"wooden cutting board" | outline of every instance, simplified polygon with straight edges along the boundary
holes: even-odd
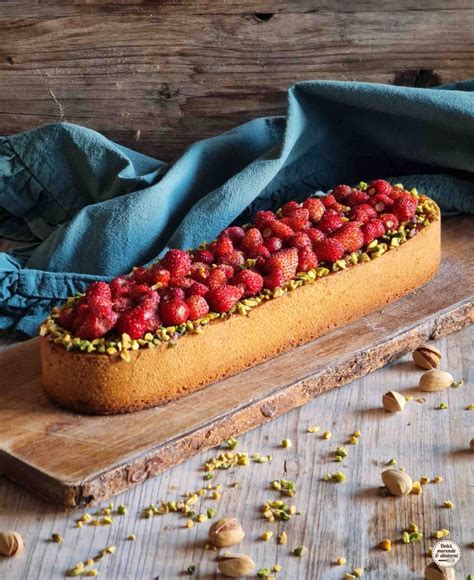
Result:
[[[47,499],[66,506],[91,504],[123,491],[234,435],[247,431],[309,401],[322,392],[349,382],[390,362],[426,341],[454,332],[474,320],[474,217],[463,216],[444,220],[443,225],[443,258],[440,271],[435,279],[422,288],[380,311],[269,361],[197,392],[164,407],[121,416],[97,417],[77,415],[55,407],[43,395],[40,382],[40,365],[37,338],[12,347],[0,354],[0,472]],[[397,277],[404,272],[393,272]]]

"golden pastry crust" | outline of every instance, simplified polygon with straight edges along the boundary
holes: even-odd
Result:
[[[124,413],[163,404],[197,390],[211,383],[232,375],[318,337],[332,329],[350,323],[398,299],[429,281],[437,272],[440,260],[440,220],[436,219],[405,243],[387,252],[380,257],[318,280],[313,284],[305,285],[277,299],[267,301],[252,309],[246,317],[236,315],[229,318],[212,320],[203,334],[186,334],[178,340],[175,349],[163,344],[154,349],[141,349],[130,352],[130,362],[106,355],[68,351],[45,337],[41,338],[43,386],[48,397],[61,406],[83,413],[96,414]]]

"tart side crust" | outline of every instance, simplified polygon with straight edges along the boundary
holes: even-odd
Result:
[[[375,259],[318,280],[313,284],[302,286],[282,297],[265,302],[250,311],[249,316],[238,316],[212,321],[203,334],[186,334],[178,340],[175,349],[163,344],[154,349],[142,349],[130,352],[130,363],[117,357],[68,351],[44,337],[40,340],[44,391],[55,403],[78,412],[92,414],[124,413],[164,404],[275,356],[318,337],[337,327],[348,324],[398,299],[429,281],[438,271],[440,260],[440,220],[436,219],[424,228],[411,240]]]

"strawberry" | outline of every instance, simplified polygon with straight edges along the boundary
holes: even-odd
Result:
[[[253,296],[259,293],[263,286],[263,280],[262,276],[258,273],[248,269],[246,270],[242,270],[239,272],[232,278],[231,283],[236,286],[243,285],[244,289],[244,296]]]
[[[206,285],[196,281],[193,281],[191,285],[187,288],[186,287],[185,293],[186,297],[195,296],[204,296],[208,293],[209,289]]]
[[[305,231],[306,235],[307,234],[311,241],[313,245],[318,242],[326,238],[326,235],[320,230],[316,228],[311,228]]]
[[[160,310],[161,318],[164,326],[173,326],[183,324],[188,320],[190,312],[187,303],[182,298],[174,298],[172,299],[161,303]]]
[[[169,288],[164,291],[164,292],[161,297],[162,302],[167,302],[173,300],[184,300],[185,296],[185,291],[181,288]]]
[[[103,307],[90,308],[84,304],[89,309],[86,313],[85,310],[81,316],[75,318],[73,326],[74,334],[78,337],[84,339],[91,340],[102,337],[114,327],[117,321],[118,315],[110,307],[102,306]]]
[[[364,235],[361,230],[358,224],[352,222],[348,222],[343,225],[332,237],[340,242],[343,246],[346,252],[354,252],[358,250],[363,246],[364,240]]]
[[[225,274],[226,278],[229,279],[234,275],[234,270],[231,265],[225,264],[219,264],[221,265],[217,266],[216,270],[221,271]]]
[[[284,217],[280,221],[281,223],[289,227],[294,231],[297,231],[305,229],[310,226],[309,220],[305,218],[305,215],[309,213],[304,209],[300,209],[295,211],[295,215]],[[296,212],[305,212],[305,214],[301,213]]]
[[[342,258],[344,254],[344,247],[341,242],[336,239],[332,238],[328,238],[323,240],[315,245],[315,252],[319,260],[322,261],[334,262]]]
[[[288,240],[289,245],[298,249],[306,247],[308,248],[312,248],[312,242],[310,238],[306,232],[298,232]]]
[[[351,207],[362,204],[366,203],[368,201],[369,197],[364,191],[358,190],[353,190],[351,194],[349,194],[345,201],[346,204]]]
[[[386,181],[381,179],[377,179],[370,182],[367,189],[367,193],[371,196],[379,194],[390,195],[393,189],[390,183]]]
[[[151,289],[148,285],[144,284],[136,284],[138,285],[131,286],[128,294],[130,298],[136,302],[141,302],[147,298],[154,296],[158,296],[155,291]]]
[[[268,275],[264,277],[264,287],[269,290],[273,291],[277,288],[281,288],[285,284],[286,280],[285,274],[282,269],[278,268],[273,269]]]
[[[113,299],[128,292],[129,287],[132,283],[131,279],[126,276],[122,275],[115,278],[110,282],[110,288]]]
[[[227,237],[231,240],[235,247],[239,246],[241,241],[245,235],[245,231],[241,227],[237,226],[231,226],[225,229],[224,229],[221,235]]]
[[[241,287],[226,284],[217,288],[210,290],[206,298],[212,311],[220,313],[228,312],[242,296],[244,291]]]
[[[336,207],[340,205],[332,194],[328,194],[321,198],[321,201],[325,208],[328,209],[333,207],[336,206]]]
[[[318,259],[314,251],[310,248],[306,247],[298,250],[298,263],[297,272],[307,272],[312,269],[316,268],[318,265]]]
[[[206,301],[202,296],[196,295],[192,295],[185,300],[187,306],[189,311],[189,320],[194,321],[202,318],[207,315],[209,311],[209,307]]]
[[[300,208],[300,204],[298,202],[294,201],[290,201],[286,203],[281,207],[281,215],[285,217],[290,216],[293,211],[298,209]]]
[[[361,227],[364,237],[364,244],[367,245],[375,239],[385,234],[385,227],[382,221],[378,219],[370,219],[366,224]]]
[[[399,225],[399,222],[395,215],[388,213],[386,213],[379,216],[384,225],[387,230],[397,230]]]
[[[334,232],[341,227],[343,223],[339,215],[335,215],[329,214],[326,211],[322,218],[318,224],[318,227],[323,233],[330,234]]]
[[[131,275],[132,280],[139,284],[145,284],[149,283],[149,277],[150,271],[148,268],[141,266],[142,267],[137,267],[133,269],[133,271]]]
[[[288,248],[271,255],[265,262],[265,270],[270,273],[273,269],[278,269],[283,271],[286,280],[290,280],[296,273],[298,264],[298,252],[296,248]]]
[[[67,330],[72,330],[73,323],[74,319],[74,308],[70,308],[65,306],[61,309],[59,317],[59,323],[61,327]]]
[[[110,304],[112,300],[112,295],[110,286],[107,283],[99,281],[100,282],[94,282],[89,285],[85,291],[85,295],[88,299],[93,298],[97,303],[106,304]]]
[[[324,214],[325,207],[319,198],[307,198],[303,203],[303,208],[307,209],[309,213],[309,219],[313,222],[318,222]]]
[[[397,217],[400,222],[411,220],[415,216],[418,203],[418,199],[409,194],[399,196],[395,201],[391,209],[393,214]]]
[[[253,259],[261,257],[265,259],[266,258],[270,255],[270,252],[264,244],[260,244],[260,245],[254,247],[250,249],[247,253],[247,257]]]
[[[278,237],[285,241],[291,237],[295,233],[293,229],[289,226],[279,220],[277,220],[270,223],[267,228],[264,229],[263,233],[264,239],[272,236]]]
[[[153,286],[155,285],[161,288],[168,286],[170,279],[170,272],[167,270],[161,267],[159,263],[154,265],[149,269],[148,279],[149,283]]]
[[[119,334],[127,333],[133,339],[139,339],[147,332],[155,332],[161,324],[157,311],[157,307],[159,302],[159,295],[154,291],[150,296],[143,300],[141,304],[123,313],[118,320],[116,329]]]
[[[177,249],[173,249],[168,251],[161,261],[161,267],[166,269],[170,271],[171,277],[179,278],[187,275],[190,269],[191,263],[191,259],[187,252]]]
[[[250,228],[245,234],[241,242],[241,246],[240,246],[243,251],[246,251],[257,246],[261,245],[263,242],[263,238],[261,233],[259,229],[255,228]]]
[[[372,218],[377,218],[378,214],[374,208],[367,204],[362,204],[355,207],[349,212],[348,216],[351,221],[359,221],[366,224],[368,220]]]
[[[332,190],[332,194],[338,202],[345,203],[348,196],[352,193],[352,189],[351,187],[347,185],[342,184],[337,186]]]
[[[209,274],[206,280],[206,284],[210,290],[215,289],[227,283],[228,279],[224,271],[216,268],[210,270]]]
[[[379,213],[383,212],[391,207],[394,203],[391,197],[385,194],[375,194],[370,198],[368,203]]]
[[[198,282],[205,282],[208,276],[211,269],[209,265],[203,262],[195,262],[191,265],[190,272],[190,277]]]
[[[270,222],[277,220],[277,217],[274,212],[270,211],[258,211],[255,216],[254,221],[255,226],[260,230],[262,230],[266,228]]]
[[[243,252],[238,250],[234,250],[227,254],[218,257],[217,262],[219,264],[223,264],[228,265],[236,269],[240,267],[244,263],[245,259]]]
[[[283,243],[281,239],[277,237],[271,236],[264,241],[264,246],[268,249],[270,253],[274,253],[278,251],[283,247]]]
[[[211,264],[214,262],[215,258],[213,252],[208,249],[202,249],[194,252],[193,261],[194,262],[201,262],[205,264]]]
[[[221,257],[221,256],[229,254],[234,251],[234,247],[232,242],[229,237],[224,236],[220,236],[216,242],[215,249],[214,253],[216,257]]]

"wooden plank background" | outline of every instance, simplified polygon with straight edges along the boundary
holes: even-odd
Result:
[[[49,122],[68,121],[95,128],[117,141],[161,159],[174,160],[194,140],[215,135],[242,122],[263,115],[278,115],[285,112],[287,87],[301,79],[335,79],[373,81],[414,86],[427,86],[474,77],[474,3],[470,0],[303,0],[299,1],[243,0],[166,0],[157,2],[126,0],[114,3],[104,0],[43,0],[0,3],[0,134],[10,134]]]

